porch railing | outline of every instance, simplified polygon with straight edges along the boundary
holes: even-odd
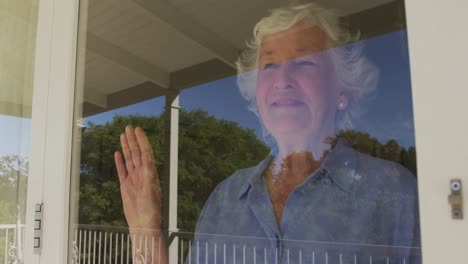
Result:
[[[0,224],[0,263],[11,264],[22,263],[22,253],[23,249],[24,233],[25,229],[24,225],[8,224]]]
[[[275,264],[281,263],[288,264],[348,264],[381,264],[400,264],[421,263],[420,248],[364,245],[284,240],[281,247],[267,239],[236,236],[225,236],[206,234],[198,234],[195,241],[193,233],[169,232],[168,244],[177,242],[178,259],[175,263],[172,259],[169,263],[220,264],[232,263]],[[132,258],[131,239],[127,228],[122,228],[80,225],[75,234],[74,251],[74,263],[87,264],[101,264],[158,263],[156,260],[160,257],[160,249],[155,249],[153,245],[157,242],[158,237],[140,236],[133,239],[149,250],[141,252],[137,261],[133,262]]]
[[[206,234],[198,234],[195,241],[193,233],[170,232],[167,244],[176,243],[179,257],[176,263],[205,264],[211,263],[222,264],[231,263],[276,264],[280,263],[341,264],[347,263],[354,264],[362,263],[371,264],[391,264],[396,263],[400,264],[421,263],[420,248],[379,246],[314,242],[306,241],[280,241],[284,246],[272,245],[269,239],[234,236],[225,236]],[[133,261],[130,236],[127,228],[81,225],[76,230],[73,239],[72,264],[106,264],[157,263],[161,251],[153,246],[159,237],[142,236],[132,238],[139,243],[144,243],[146,250],[140,253],[141,261]],[[12,225],[0,225],[0,263],[9,264],[22,263],[22,255],[24,236],[24,225]]]

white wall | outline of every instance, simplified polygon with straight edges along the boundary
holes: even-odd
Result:
[[[0,0],[0,94],[0,114],[4,114],[25,117],[31,117],[33,71],[35,42],[37,22],[38,1],[24,0]]]
[[[421,214],[423,257],[423,264],[442,263],[450,263],[457,264],[468,263],[468,200],[468,86],[466,79],[468,75],[468,29],[467,2],[459,0],[442,1],[436,0],[407,0],[406,5],[414,105],[416,137]],[[451,178],[460,178],[464,183],[465,220],[452,220],[450,207],[447,198],[450,192],[449,184]]]

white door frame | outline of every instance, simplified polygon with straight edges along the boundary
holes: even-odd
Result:
[[[26,221],[25,248],[25,263],[31,264],[40,263],[67,263],[70,173],[73,109],[74,103],[75,69],[78,16],[78,0],[40,0],[39,5],[33,97],[31,135],[31,144]],[[34,223],[34,204],[44,203],[42,246],[40,255],[33,252]]]
[[[468,4],[461,0],[442,1],[430,0],[406,0],[406,7],[411,65],[411,73],[415,119],[420,199],[422,238],[424,264],[447,262],[452,263],[463,263],[466,259],[466,246],[468,242],[468,213],[465,211],[465,219],[457,221],[451,219],[447,196],[449,192],[449,178],[461,178],[465,184],[465,210],[467,210],[468,168],[468,141],[464,140],[468,133],[468,119],[462,114],[467,112],[468,87],[465,80],[468,57],[468,37],[464,26],[468,23],[465,12],[468,8]],[[71,162],[76,53],[79,0],[40,0],[39,6],[34,87],[32,128],[28,193],[27,224],[25,242],[25,263],[32,264],[38,263],[57,264],[67,263],[68,248],[70,169]],[[44,202],[43,236],[41,256],[33,253],[34,204]]]
[[[423,264],[440,263],[467,263],[468,255],[467,249],[468,241],[468,139],[468,85],[466,80],[468,68],[468,34],[466,28],[468,21],[466,13],[468,2],[460,0],[441,1],[433,0],[406,0],[406,5],[411,73],[415,121],[420,213],[421,219]],[[464,211],[465,216],[463,220],[453,220],[447,197],[450,193],[449,183],[452,178],[461,179],[464,184]]]

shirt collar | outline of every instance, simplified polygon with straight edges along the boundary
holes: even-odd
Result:
[[[242,186],[239,193],[239,199],[243,197],[250,189],[253,185],[254,185],[260,182],[264,171],[266,170],[274,156],[274,151],[272,151],[266,158],[254,167],[251,168],[246,172],[251,175],[250,177],[246,177],[247,180],[245,182]]]
[[[355,150],[348,146],[344,139],[338,138],[335,147],[327,154],[318,170],[311,175],[316,174],[316,172],[320,171],[323,177],[324,172],[333,179],[334,183],[344,190],[349,192],[352,191],[361,178],[361,176],[358,172],[357,167],[357,153]],[[260,183],[263,173],[269,165],[275,154],[275,150],[272,150],[266,159],[265,159],[255,166],[247,170],[246,173],[250,174],[250,177],[246,177],[246,181],[242,186],[238,195],[240,199],[256,184]],[[305,181],[311,180],[309,178]]]
[[[335,184],[336,184],[344,190],[349,192],[353,191],[355,187],[360,181],[362,177],[358,171],[358,152],[349,146],[344,139],[338,138],[337,142],[335,146],[326,156],[320,167],[321,167],[322,171],[325,170],[332,179]]]

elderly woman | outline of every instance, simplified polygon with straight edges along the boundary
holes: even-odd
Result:
[[[257,114],[267,135],[271,136],[277,147],[267,158],[254,167],[237,171],[217,186],[206,203],[198,221],[193,249],[187,260],[202,263],[219,263],[241,261],[267,263],[340,263],[346,261],[354,263],[381,260],[387,263],[409,263],[414,247],[419,245],[417,197],[416,183],[410,172],[397,164],[368,156],[351,149],[341,140],[333,139],[339,129],[349,128],[360,113],[360,104],[376,87],[378,70],[362,55],[360,45],[343,46],[356,41],[355,37],[339,26],[337,14],[313,4],[290,6],[273,10],[269,16],[260,20],[255,27],[253,39],[237,62],[239,74],[238,83],[242,94],[249,101],[251,110]],[[136,234],[143,228],[146,235],[161,228],[161,193],[151,147],[142,129],[128,127],[120,137],[126,164],[118,151],[114,154],[120,180],[125,214],[132,234]],[[143,249],[141,244],[133,243],[134,256],[138,256]],[[166,249],[160,252],[160,263],[167,263]],[[158,239],[154,248],[167,248],[163,239]]]

